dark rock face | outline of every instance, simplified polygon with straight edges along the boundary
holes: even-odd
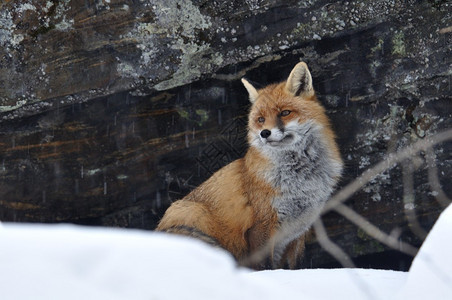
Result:
[[[182,197],[220,167],[243,155],[246,149],[247,94],[239,79],[244,76],[263,85],[285,79],[299,59],[308,62],[319,98],[327,108],[337,133],[346,167],[342,186],[393,151],[452,126],[452,55],[451,4],[446,1],[228,1],[46,1],[3,1],[0,9],[0,220],[23,222],[59,222],[152,229],[170,202]],[[422,240],[412,234],[403,209],[414,207],[422,227],[428,231],[442,210],[428,184],[426,164],[421,153],[415,174],[415,205],[404,202],[401,166],[381,174],[346,203],[386,232],[400,227],[403,240],[419,246]],[[370,254],[390,252],[358,228],[333,212],[323,217],[329,236],[357,261]],[[451,142],[435,147],[439,176],[446,194],[452,195],[448,179],[452,177]],[[305,267],[329,264],[333,260],[313,242],[308,246]],[[379,263],[366,261],[363,266],[379,267]]]

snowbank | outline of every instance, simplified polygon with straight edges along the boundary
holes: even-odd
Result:
[[[400,294],[400,299],[452,299],[452,205],[450,205],[441,215],[428,235],[426,240],[415,258],[409,271],[408,278]]]
[[[351,269],[286,271],[282,270],[255,272],[236,267],[233,259],[228,253],[211,248],[196,240],[146,231],[117,229],[93,228],[68,225],[48,225],[0,224],[0,299],[16,299],[249,299],[356,299],[452,299],[452,282],[450,278],[452,245],[452,208],[444,212],[425,242],[409,273],[377,270]]]

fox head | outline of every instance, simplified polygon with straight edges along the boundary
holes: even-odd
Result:
[[[317,132],[323,139],[335,149],[334,135],[330,127],[329,121],[325,113],[324,109],[317,100],[315,94],[312,83],[312,77],[305,62],[300,62],[294,68],[286,81],[276,84],[272,84],[262,89],[258,90],[244,78],[242,81],[249,94],[249,98],[252,105],[249,116],[249,129],[248,136],[249,144],[260,149],[274,150],[285,149],[298,143],[304,139],[310,133]]]

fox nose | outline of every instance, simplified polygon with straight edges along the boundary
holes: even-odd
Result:
[[[262,138],[267,138],[271,135],[271,131],[267,129],[263,129],[265,130],[262,130],[260,134]]]

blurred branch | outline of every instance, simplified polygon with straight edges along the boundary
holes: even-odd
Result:
[[[418,141],[412,145],[396,153],[390,153],[387,158],[364,172],[356,179],[344,187],[329,200],[324,207],[323,214],[324,214],[345,201],[352,195],[366,184],[368,183],[378,175],[383,172],[391,169],[404,160],[414,156],[421,151],[426,151],[435,145],[443,142],[452,138],[452,129],[450,129]]]
[[[266,258],[271,254],[273,242],[275,238],[273,238],[266,242],[264,246],[257,250],[253,252],[249,255],[240,260],[239,261],[238,263],[240,266],[253,268],[254,269],[265,261]],[[275,235],[278,236],[283,233],[279,232]],[[261,268],[256,268],[259,269]]]
[[[390,153],[387,158],[365,172],[334,195],[324,207],[323,214],[331,210],[334,210],[342,215],[365,231],[368,234],[380,242],[392,248],[413,256],[417,254],[417,249],[413,246],[399,240],[392,235],[389,235],[383,232],[377,227],[369,222],[363,217],[342,203],[357,191],[381,173],[395,167],[397,163],[402,163],[405,214],[413,232],[423,239],[426,237],[427,233],[420,225],[416,216],[414,202],[414,181],[413,177],[414,167],[413,163],[415,162],[419,152],[424,151],[428,154],[426,156],[428,167],[429,183],[432,189],[435,193],[438,201],[444,206],[450,203],[450,199],[445,194],[440,185],[439,179],[437,174],[436,159],[433,149],[434,145],[441,143],[452,138],[452,130],[450,129],[417,142],[410,146],[396,153]]]
[[[415,202],[414,179],[413,173],[414,171],[413,160],[408,160],[402,163],[402,169],[403,191],[403,196],[404,210],[408,223],[409,221],[411,231],[420,238],[424,240],[428,233],[423,229],[418,221],[416,214],[415,207]]]
[[[358,226],[363,230],[370,236],[382,243],[392,248],[409,255],[415,256],[418,250],[417,248],[413,246],[399,240],[395,237],[393,235],[389,235],[383,232],[377,227],[369,222],[363,217],[350,208],[343,204],[339,204],[333,209],[339,213]]]
[[[316,234],[317,240],[323,249],[327,251],[331,255],[344,267],[349,268],[354,268],[355,266],[353,262],[349,256],[336,244],[329,239],[321,218],[319,218],[314,222],[313,226]]]
[[[436,156],[433,150],[433,147],[429,147],[426,151],[426,155],[428,171],[428,178],[432,193],[433,193],[437,200],[443,207],[447,207],[452,201],[451,199],[449,199],[441,187],[440,182],[438,177],[438,173],[436,161]]]

